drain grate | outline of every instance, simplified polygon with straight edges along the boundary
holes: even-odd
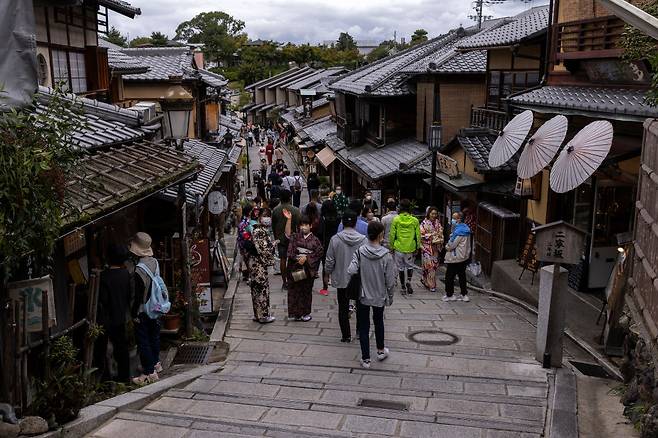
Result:
[[[613,377],[601,366],[597,364],[583,362],[573,361],[568,361],[583,374],[587,376],[596,377],[600,378],[613,379]]]
[[[385,409],[403,411],[409,411],[409,405],[408,403],[392,401],[387,400],[367,399],[359,399],[357,406],[373,408]]]
[[[204,365],[208,363],[211,354],[215,346],[204,343],[197,343],[195,344],[183,344],[179,346],[176,356],[174,359],[173,364],[197,364]]]
[[[420,330],[407,333],[407,338],[412,341],[420,344],[440,346],[447,346],[459,342],[459,337],[451,333],[438,330]]]

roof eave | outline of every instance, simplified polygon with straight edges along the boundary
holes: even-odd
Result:
[[[110,1],[102,0],[98,0],[98,4],[107,8],[108,9],[130,18],[134,19],[136,15],[141,15],[141,9],[127,5],[123,5],[115,3]]]

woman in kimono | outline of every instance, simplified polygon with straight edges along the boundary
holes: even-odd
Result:
[[[438,218],[438,209],[435,207],[429,207],[425,218],[420,225],[422,261],[423,273],[421,283],[432,292],[436,292],[436,278],[439,265],[439,255],[443,245],[443,229]]]
[[[298,232],[291,234],[288,250],[288,267],[287,271],[288,281],[288,316],[298,321],[311,321],[312,289],[318,271],[323,252],[322,242],[311,232],[311,220],[306,216],[302,216]]]
[[[270,313],[270,296],[268,272],[268,267],[273,265],[275,248],[272,240],[270,231],[271,223],[271,212],[268,208],[260,209],[256,223],[253,227],[251,239],[253,243],[253,251],[248,260],[252,301],[255,321],[265,324],[273,322],[276,319]]]

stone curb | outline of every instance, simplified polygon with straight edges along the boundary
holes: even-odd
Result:
[[[570,438],[578,436],[577,399],[577,391],[575,374],[563,368],[556,371],[553,399],[548,401],[551,405],[551,409],[548,421],[550,425],[550,438]]]
[[[99,427],[120,412],[126,410],[137,410],[145,406],[168,390],[182,386],[203,375],[212,373],[222,369],[224,365],[214,364],[199,367],[161,380],[157,382],[83,408],[80,412],[79,417],[73,421],[56,430],[37,436],[37,438],[81,438]]]
[[[218,343],[223,342],[228,324],[230,320],[235,296],[240,280],[239,266],[241,259],[240,251],[236,251],[236,255],[233,266],[232,273],[232,277],[229,281],[226,293],[223,298],[224,312],[221,311],[216,321],[210,336],[210,343]]]

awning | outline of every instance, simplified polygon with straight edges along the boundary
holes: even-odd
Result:
[[[276,104],[268,104],[257,110],[257,112],[263,112],[273,108]]]
[[[448,175],[441,173],[437,173],[436,180],[437,183],[446,189],[454,193],[461,192],[470,192],[477,191],[477,187],[484,183],[463,173],[460,178],[451,179]],[[423,180],[426,183],[431,186],[431,177]]]
[[[330,164],[336,159],[336,156],[330,147],[324,147],[323,149],[316,154],[316,156],[318,160],[322,165],[326,170]]]

